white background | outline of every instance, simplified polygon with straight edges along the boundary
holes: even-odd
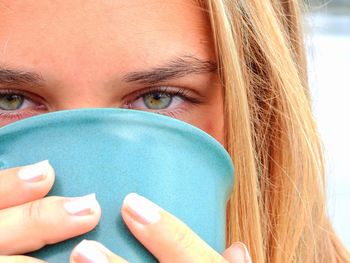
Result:
[[[331,219],[337,232],[347,247],[350,248],[350,0],[346,0],[349,1],[349,10],[343,9],[334,12],[326,7],[312,13],[306,17],[306,23],[309,28],[306,33],[306,41],[308,49],[309,63],[309,72],[313,103],[314,113],[318,123],[326,152],[328,203],[328,210]]]

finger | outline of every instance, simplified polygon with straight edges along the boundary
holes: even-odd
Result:
[[[236,242],[233,244],[228,248],[224,251],[223,256],[228,262],[233,263],[250,263],[252,262],[247,248],[243,243],[239,242]]]
[[[8,208],[0,211],[0,254],[7,255],[22,254],[36,250],[47,244],[52,244],[82,234],[91,230],[96,226],[99,220],[101,212],[100,207],[93,194],[82,197],[71,198],[53,197],[49,197],[35,201],[16,207]]]
[[[133,193],[126,196],[122,208],[122,216],[126,224],[135,237],[161,262],[187,263],[199,262],[203,263],[210,262],[222,263],[227,262],[224,258],[203,241],[182,222],[147,199],[138,195]]]
[[[36,200],[43,197],[48,193],[52,186],[54,182],[54,171],[52,167],[48,161],[43,161],[35,164],[22,167],[14,168],[0,171],[0,209],[18,205],[28,202]]]
[[[78,244],[74,249],[71,255],[70,260],[71,263],[126,263],[128,262],[117,255],[116,255],[109,250],[101,244],[97,242],[93,241],[84,240]]]
[[[0,256],[0,262],[3,263],[44,263],[46,262],[38,259],[37,259],[25,256]]]

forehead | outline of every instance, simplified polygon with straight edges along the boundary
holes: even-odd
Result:
[[[23,63],[39,65],[44,57],[46,66],[58,61],[77,61],[81,64],[102,63],[106,64],[111,63],[127,66],[131,63],[142,60],[147,64],[149,60],[161,62],[165,56],[183,53],[208,56],[211,50],[210,30],[206,15],[195,1],[183,0],[93,0],[65,0],[61,1],[31,0],[16,1],[10,0],[0,1],[0,58],[2,63],[16,63],[17,59]]]

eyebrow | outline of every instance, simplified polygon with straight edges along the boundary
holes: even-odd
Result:
[[[3,84],[11,86],[24,85],[35,86],[39,86],[43,85],[44,80],[41,75],[37,73],[13,69],[8,69],[0,66],[0,85]]]
[[[202,60],[196,57],[187,55],[185,56],[177,57],[173,59],[169,62],[163,66],[157,67],[152,68],[151,70],[145,71],[132,72],[125,75],[123,79],[127,82],[135,82],[141,84],[145,84],[152,85],[163,82],[179,78],[184,77],[191,74],[200,74],[216,72],[217,70],[217,65],[215,62],[208,60]]]
[[[168,62],[168,63],[162,66],[151,68],[150,70],[130,72],[126,74],[123,78],[125,82],[142,84],[147,85],[152,85],[179,78],[192,74],[200,74],[216,72],[217,70],[217,65],[215,62],[208,60],[203,60],[193,56],[187,55],[186,56],[176,57]],[[25,85],[31,87],[43,86],[45,80],[39,73],[27,71],[7,68],[0,66],[0,85],[15,86]]]

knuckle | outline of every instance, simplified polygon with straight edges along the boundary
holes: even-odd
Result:
[[[44,223],[42,219],[42,214],[43,204],[42,200],[39,200],[31,202],[24,206],[23,211],[22,218],[23,224],[27,229],[36,228],[40,225],[42,228],[42,223]]]
[[[43,247],[48,242],[46,230],[49,229],[50,222],[43,217],[45,213],[43,210],[45,209],[44,200],[41,199],[25,204],[22,215],[22,224],[24,229],[29,233],[31,232],[36,233],[36,238],[27,241],[27,245],[36,249]],[[26,258],[26,260],[30,260],[27,262],[32,262],[32,258]]]
[[[186,225],[180,224],[176,224],[176,226],[174,230],[174,241],[176,245],[182,249],[188,249],[194,245],[194,240],[193,235],[191,231]]]
[[[222,263],[228,263],[228,261],[221,255],[208,247],[204,246],[198,239],[198,236],[194,234],[194,233],[185,223],[181,222],[179,223],[175,223],[173,229],[173,240],[175,244],[176,250],[181,253],[185,251],[196,250],[200,250],[200,256],[202,260],[201,262]]]

